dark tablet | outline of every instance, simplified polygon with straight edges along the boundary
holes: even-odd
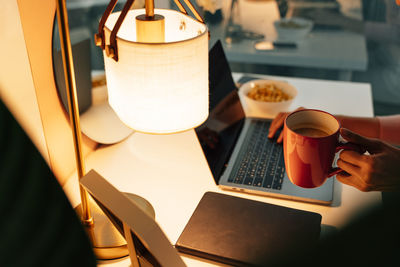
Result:
[[[320,235],[321,215],[316,213],[289,208],[213,192],[207,192],[201,200],[179,238],[176,244],[178,251],[189,254],[236,266],[266,266],[278,261],[282,257],[294,255],[308,246],[315,246]]]

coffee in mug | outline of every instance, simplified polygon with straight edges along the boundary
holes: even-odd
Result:
[[[305,127],[300,127],[296,129],[294,129],[295,132],[301,135],[311,137],[322,137],[327,136],[330,134],[325,131],[316,127],[307,126]]]

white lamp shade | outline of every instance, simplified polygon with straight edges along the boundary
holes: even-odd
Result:
[[[160,9],[155,9],[155,13],[165,16],[165,43],[142,43],[136,42],[136,15],[145,14],[145,9],[137,9],[129,11],[117,35],[118,57],[118,62],[104,55],[104,60],[108,91],[109,103],[121,120],[127,125],[137,131],[158,134],[179,132],[196,127],[206,120],[208,116],[208,41],[207,26],[177,11]],[[106,45],[108,44],[111,31],[120,14],[118,11],[110,15],[106,23],[105,32]]]

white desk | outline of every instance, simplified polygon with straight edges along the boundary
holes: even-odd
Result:
[[[353,71],[366,71],[368,60],[365,35],[347,31],[312,31],[305,39],[298,42],[296,48],[277,48],[271,51],[259,51],[254,48],[255,40],[243,40],[237,43],[227,44],[224,40],[227,17],[224,21],[218,24],[208,24],[211,36],[210,45],[212,45],[219,39],[221,40],[228,60],[234,63],[259,64],[281,66],[310,68],[320,70],[337,71],[340,80],[350,80]],[[244,29],[264,34],[266,40],[272,41],[278,38],[276,31],[273,25],[273,21],[279,19],[279,13],[275,2],[239,1],[240,5],[240,24]],[[223,14],[229,14],[225,9]]]
[[[157,221],[173,245],[175,243],[201,198],[206,191],[215,191],[284,206],[317,212],[322,215],[322,224],[341,228],[354,216],[364,209],[381,201],[381,194],[376,192],[364,193],[345,185],[335,184],[334,202],[332,206],[325,206],[231,192],[223,191],[216,186],[195,134],[193,130],[173,135],[148,135],[135,133],[123,142],[114,145],[102,147],[86,158],[87,170],[94,169],[109,181],[121,191],[134,193],[142,196],[151,202],[155,209]],[[362,84],[278,77],[289,82],[298,88],[299,93],[292,107],[304,106],[312,108],[319,108],[335,114],[344,114],[358,116],[373,116],[371,89],[369,84]],[[77,204],[78,200],[77,176],[72,176],[64,188],[73,204]],[[184,261],[190,266],[215,266],[215,263],[205,261],[189,257],[183,256]],[[114,266],[130,266],[129,258],[100,264]],[[235,79],[239,78],[240,74],[234,74]]]
[[[365,71],[367,68],[367,52],[365,38],[363,35],[348,32],[336,31],[327,32],[319,31],[312,32],[302,41],[297,44],[297,48],[277,48],[271,51],[257,51],[254,47],[255,40],[244,40],[238,43],[230,44],[226,44],[223,40],[223,32],[221,26],[217,29],[213,27],[210,30],[213,37],[210,42],[211,46],[217,39],[221,39],[228,61],[237,63],[256,64],[296,67],[300,67],[338,71],[340,79],[349,80],[353,71]]]

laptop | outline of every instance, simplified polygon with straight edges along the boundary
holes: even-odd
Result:
[[[332,203],[334,179],[329,179],[320,187],[311,189],[301,188],[291,183],[286,173],[284,164],[283,147],[274,140],[267,137],[269,126],[272,120],[246,117],[238,95],[236,86],[233,80],[230,68],[219,40],[209,52],[210,109],[210,114],[208,120],[195,130],[198,137],[209,166],[217,185],[222,189],[294,200],[328,205]],[[245,82],[253,78],[245,77],[238,82]]]

